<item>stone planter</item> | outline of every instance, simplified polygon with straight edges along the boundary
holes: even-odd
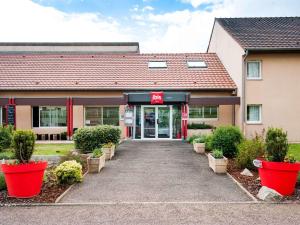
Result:
[[[104,153],[101,157],[97,158],[92,158],[91,156],[87,158],[88,170],[89,173],[99,173],[101,169],[105,166],[105,155]]]
[[[212,133],[212,129],[188,129],[187,132],[187,137],[190,137],[194,135],[207,135]]]
[[[198,153],[204,154],[205,152],[205,143],[195,143],[193,144],[194,150],[197,154]]]
[[[105,159],[108,160],[109,160],[114,156],[115,152],[115,145],[112,145],[112,147],[102,147],[102,150],[105,155]]]
[[[218,159],[214,158],[210,153],[208,155],[209,167],[212,168],[215,173],[226,173],[227,171],[227,169],[228,159],[225,157]]]

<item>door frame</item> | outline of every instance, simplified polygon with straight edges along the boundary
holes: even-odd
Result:
[[[169,140],[174,138],[172,136],[173,132],[173,123],[172,125],[173,117],[173,109],[172,105],[141,105],[141,140]],[[157,121],[158,117],[158,109],[161,107],[168,107],[169,109],[169,138],[159,138],[158,135],[158,125]],[[155,108],[155,138],[145,138],[144,135],[144,108],[146,108],[149,107]]]

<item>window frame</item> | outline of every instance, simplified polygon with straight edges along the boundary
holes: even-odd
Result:
[[[246,76],[247,80],[262,80],[262,61],[260,60],[248,60],[246,64]],[[259,63],[259,77],[249,77],[249,73],[248,75],[249,70],[248,69],[248,64],[251,63]]]
[[[158,61],[160,60],[154,61],[156,60],[152,60],[148,61],[148,69],[166,69],[168,68],[168,64],[166,60],[162,60]],[[161,64],[159,67],[160,62]],[[162,65],[163,64],[165,65]]]
[[[205,121],[215,121],[219,120],[219,105],[207,105],[205,106],[201,105],[203,106],[199,105],[200,106],[195,105],[192,105],[188,107],[188,120],[191,121],[198,121],[196,120],[200,121],[198,120]],[[205,118],[204,115],[205,115],[204,110],[205,107],[217,107],[217,117],[215,118]],[[200,108],[201,107],[203,110],[203,116],[201,119],[200,117],[196,118],[191,118],[190,115],[190,107],[196,107]]]
[[[253,125],[258,124],[262,124],[262,104],[247,104],[246,107],[246,116],[245,114],[246,118],[246,123],[251,125],[251,124]],[[257,121],[248,121],[247,114],[248,116],[248,106],[258,106],[259,108],[259,120]]]
[[[188,68],[191,69],[206,69],[207,67],[207,65],[205,61],[203,60],[187,60],[186,63]],[[201,63],[199,64],[204,63],[201,65],[195,65],[198,63]],[[193,63],[197,63],[196,64],[192,65]]]
[[[67,128],[67,107],[65,106],[38,106],[39,108],[39,127],[33,127],[34,128]],[[40,111],[42,107],[54,108],[57,107],[65,107],[66,109],[66,126],[41,126],[41,116]],[[32,126],[33,126],[33,118],[32,119]],[[32,117],[33,117],[33,113],[32,112]]]
[[[4,107],[0,106],[0,126],[4,125],[3,124],[2,121],[3,123],[3,118],[2,117],[3,113],[2,112],[3,108]]]
[[[104,125],[103,122],[103,108],[108,108],[113,107],[118,108],[119,113],[118,118],[119,118],[118,121],[119,126],[118,124],[119,127],[120,125],[121,116],[120,111],[120,106],[114,105],[104,105],[106,106],[100,105],[85,105],[84,108],[84,127],[94,127],[98,125],[92,126],[90,126],[86,124],[86,108],[92,107],[97,108],[101,108],[101,124],[97,124],[100,125]],[[112,125],[110,126],[114,126],[116,125]]]

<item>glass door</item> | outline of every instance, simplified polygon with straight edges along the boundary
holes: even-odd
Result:
[[[143,138],[156,138],[156,107],[143,107],[143,112],[142,110],[143,116]]]
[[[171,134],[170,127],[170,111],[171,111],[169,106],[158,106],[157,113],[157,127],[158,127],[157,131],[158,135],[157,133],[158,138],[170,138],[170,132]]]
[[[171,128],[172,114],[171,115],[172,109],[170,106],[142,106],[141,114],[142,116],[141,121],[142,119],[142,139],[171,139],[172,137],[172,126]]]

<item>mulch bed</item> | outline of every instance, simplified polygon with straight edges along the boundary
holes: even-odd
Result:
[[[229,159],[228,168],[228,173],[235,178],[238,182],[242,184],[242,186],[248,190],[255,198],[258,193],[261,186],[259,178],[258,171],[251,171],[254,176],[253,177],[245,176],[240,174],[243,170],[238,168],[235,163],[233,159]],[[298,183],[296,187],[295,194],[291,196],[285,197],[281,200],[284,202],[300,203],[300,183]]]
[[[18,204],[39,203],[55,203],[55,201],[66,189],[70,187],[70,185],[58,185],[56,181],[54,175],[51,171],[52,171],[52,168],[48,168],[46,172],[47,174],[47,180],[43,182],[43,185],[40,194],[32,198],[26,198],[22,199],[10,197],[7,196],[7,192],[6,190],[2,191],[0,191],[0,204]],[[87,168],[83,166],[83,174],[87,173]]]

